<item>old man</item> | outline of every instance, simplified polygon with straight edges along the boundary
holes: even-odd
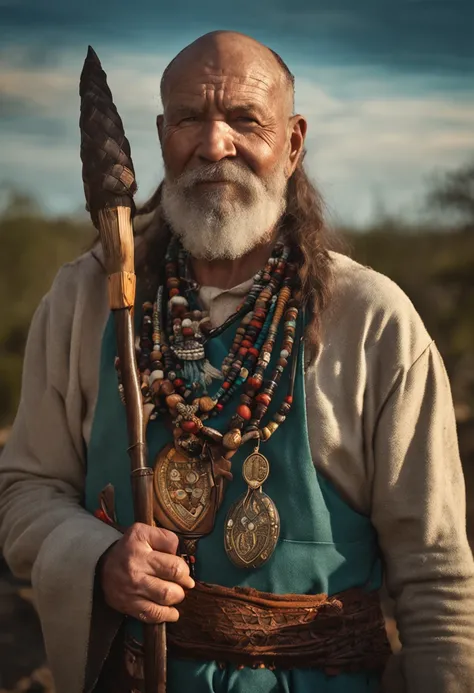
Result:
[[[279,56],[253,39],[233,32],[214,32],[190,44],[166,67],[161,86],[163,113],[156,119],[165,169],[164,181],[136,218],[139,300],[136,305],[138,366],[148,410],[147,442],[154,475],[156,528],[133,523],[123,404],[101,252],[97,247],[63,268],[33,318],[26,354],[21,402],[10,441],[0,461],[0,539],[6,559],[15,574],[31,579],[58,693],[143,691],[142,623],[168,622],[168,693],[372,692],[463,693],[474,692],[474,566],[465,531],[464,491],[449,384],[439,353],[408,298],[390,280],[330,249],[325,231],[320,197],[306,176],[302,163],[307,123],[293,108],[294,79]],[[403,651],[390,660],[378,598],[383,575],[394,600]]]

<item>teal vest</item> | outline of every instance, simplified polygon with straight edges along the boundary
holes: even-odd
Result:
[[[274,554],[266,564],[258,569],[239,569],[231,563],[224,550],[224,522],[229,507],[247,488],[241,476],[242,462],[252,450],[252,443],[248,444],[232,458],[233,481],[229,485],[212,534],[199,541],[196,559],[196,576],[198,580],[228,586],[247,586],[273,593],[332,594],[354,587],[364,586],[369,590],[378,589],[381,582],[381,565],[375,531],[368,518],[354,511],[338,494],[331,483],[316,471],[309,446],[306,416],[303,359],[301,352],[298,366],[292,410],[283,424],[260,449],[270,462],[270,475],[263,488],[277,506],[281,521],[280,537]],[[97,509],[100,491],[110,482],[115,488],[117,518],[120,525],[129,526],[134,520],[131,489],[125,409],[120,400],[114,363],[116,353],[114,323],[111,316],[103,334],[98,399],[87,455],[86,506],[91,513]],[[246,668],[238,670],[233,664],[222,669],[214,662],[172,660],[168,661],[168,693],[277,693],[375,693],[379,687],[379,675],[375,673],[342,674],[329,676],[318,670],[304,669],[290,671]],[[147,438],[150,466],[160,450],[173,437],[159,419],[148,425]],[[209,343],[206,354],[213,365],[220,365],[232,342],[236,326],[231,326],[218,338]],[[213,427],[222,431],[236,407],[238,395],[225,406],[223,413],[210,421]],[[288,373],[284,373],[270,413],[276,410],[287,391]],[[140,624],[133,622],[131,627],[138,638]],[[280,353],[276,343],[274,354]]]

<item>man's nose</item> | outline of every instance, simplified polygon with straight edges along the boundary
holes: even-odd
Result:
[[[195,153],[202,159],[207,161],[216,162],[228,157],[236,156],[236,149],[234,143],[231,129],[225,121],[214,120],[203,123],[200,141]]]

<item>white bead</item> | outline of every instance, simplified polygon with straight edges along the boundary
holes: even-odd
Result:
[[[151,386],[154,381],[158,379],[163,379],[164,377],[164,372],[161,370],[156,370],[151,373],[149,377],[149,385]]]
[[[161,345],[157,344],[153,346],[153,351],[160,351],[160,346]]]
[[[289,352],[285,349],[283,349],[280,353],[280,357],[286,359],[289,357]]]
[[[248,369],[244,368],[241,368],[239,376],[245,380],[246,380],[249,374],[249,373]]]
[[[170,305],[179,305],[188,306],[188,301],[182,296],[174,296],[169,300]]]
[[[184,319],[183,319],[181,324],[183,328],[184,327],[191,327],[192,325],[192,321],[188,318]]]
[[[265,352],[264,352],[261,357],[263,361],[267,364],[270,362],[271,355],[269,353]]]

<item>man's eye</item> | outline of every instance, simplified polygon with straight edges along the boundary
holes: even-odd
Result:
[[[249,116],[240,116],[236,118],[237,121],[242,122],[256,124],[258,124],[254,117],[253,118]]]
[[[194,122],[198,119],[197,118],[196,116],[186,116],[188,117],[181,118],[179,122],[181,123]]]

